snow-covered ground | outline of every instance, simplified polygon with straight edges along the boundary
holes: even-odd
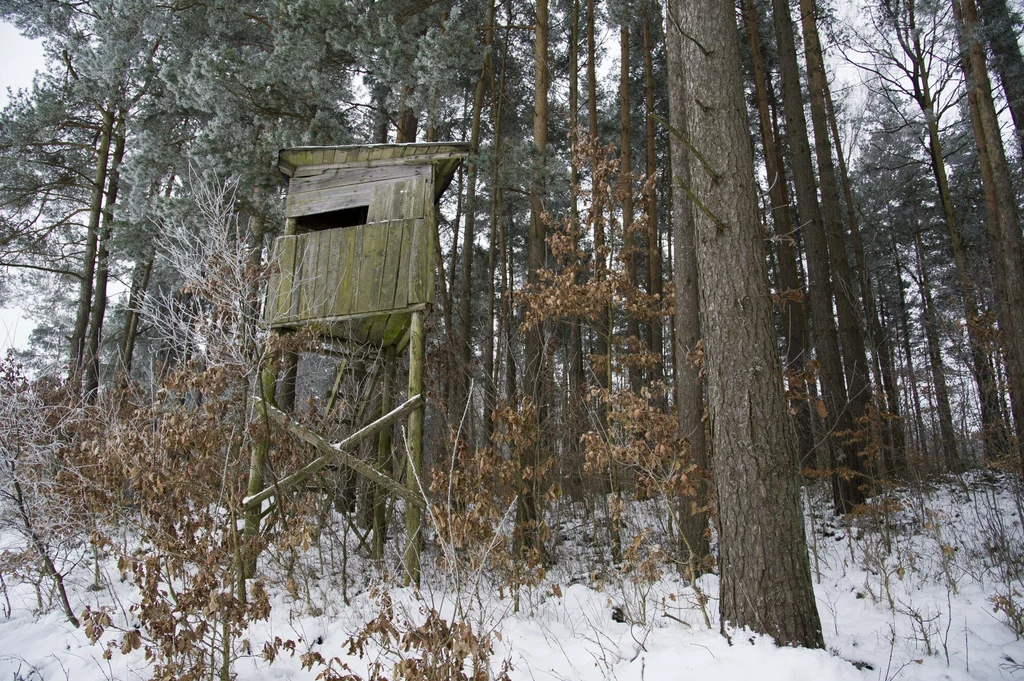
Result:
[[[314,679],[325,669],[319,664],[303,670],[303,655],[314,651],[327,661],[337,656],[364,679],[375,661],[388,679],[399,656],[415,656],[396,644],[383,649],[371,635],[361,658],[350,650],[349,640],[390,603],[389,619],[400,633],[421,624],[432,609],[451,622],[459,611],[478,633],[491,635],[490,671],[496,677],[507,664],[509,679],[546,681],[700,679],[723,681],[734,679],[831,681],[1024,678],[1024,644],[1014,630],[1024,624],[1024,535],[1010,478],[976,473],[967,478],[895,492],[874,504],[887,512],[867,515],[845,525],[819,512],[808,525],[815,590],[827,646],[825,651],[777,648],[770,639],[737,630],[721,637],[717,617],[717,577],[707,575],[691,586],[671,570],[649,585],[586,571],[583,549],[568,541],[559,550],[560,561],[538,586],[521,588],[517,601],[506,591],[485,583],[453,590],[450,579],[425,573],[423,591],[347,586],[348,606],[336,578],[324,577],[303,586],[304,598],[296,598],[296,589],[271,591],[271,618],[252,624],[246,634],[249,646],[237,644],[233,671],[241,680]],[[148,678],[152,671],[141,650],[104,659],[104,645],[89,643],[83,631],[70,626],[58,608],[39,613],[36,589],[5,574],[11,614],[0,618],[0,678],[90,681]],[[106,605],[123,614],[138,595],[128,582],[121,582],[113,562],[106,565],[106,591],[89,591],[93,568],[86,559],[66,578],[74,611]],[[295,655],[281,648],[271,664],[262,655],[266,641],[295,641]],[[374,582],[367,565],[357,565],[357,584]]]

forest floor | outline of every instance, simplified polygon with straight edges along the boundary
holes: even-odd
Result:
[[[509,679],[545,681],[698,679],[784,681],[1024,679],[1024,530],[1019,499],[1008,476],[976,471],[963,477],[894,491],[870,504],[875,511],[843,523],[817,510],[808,520],[811,564],[827,650],[777,649],[769,638],[738,630],[723,638],[717,618],[717,578],[710,574],[689,585],[673,570],[661,570],[645,579],[591,572],[587,532],[563,522],[565,539],[558,548],[558,559],[539,585],[519,588],[517,599],[480,572],[457,577],[425,573],[422,591],[392,586],[366,561],[350,556],[345,590],[331,577],[307,578],[270,591],[271,617],[250,625],[244,636],[249,645],[236,642],[233,669],[239,680],[314,679],[325,667],[302,668],[302,660],[337,658],[364,679],[375,662],[388,679],[400,657],[413,658],[416,652],[394,642],[383,645],[383,632],[369,633],[360,658],[349,641],[384,611],[398,633],[419,627],[432,609],[448,621],[465,621],[494,647],[488,663],[495,678],[507,667]],[[86,556],[66,577],[74,612],[106,604],[122,618],[98,644],[90,644],[83,630],[72,627],[57,608],[40,611],[35,587],[6,578],[6,617],[0,612],[0,679],[93,681],[150,678],[152,669],[140,650],[103,659],[105,639],[116,640],[115,626],[131,628],[130,606],[139,593],[120,579],[112,557],[101,563],[106,589],[92,592],[93,568]],[[278,638],[295,643],[295,655],[281,649],[272,663],[263,657],[264,643]],[[638,503],[631,511],[638,518],[652,511]]]

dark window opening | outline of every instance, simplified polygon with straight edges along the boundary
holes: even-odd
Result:
[[[366,224],[368,216],[368,206],[357,206],[349,208],[322,213],[302,216],[297,218],[297,230],[302,231],[319,231],[328,229],[348,227]]]

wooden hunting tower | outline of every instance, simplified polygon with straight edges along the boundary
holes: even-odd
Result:
[[[254,448],[246,506],[246,536],[260,532],[262,503],[298,485],[329,465],[344,465],[374,484],[374,554],[386,535],[384,503],[390,493],[404,499],[406,516],[405,570],[407,582],[419,582],[420,511],[425,507],[419,471],[422,446],[424,321],[434,301],[437,240],[438,202],[468,150],[466,143],[428,143],[294,148],[280,151],[277,168],[288,178],[284,235],[274,241],[265,313],[266,323],[277,334],[308,327],[331,339],[372,345],[381,349],[384,360],[380,377],[380,416],[370,424],[354,423],[355,432],[334,445],[292,420],[273,403],[278,370],[267,368],[261,381],[264,410],[290,433],[314,447],[321,456],[269,488],[262,483],[269,445]],[[393,378],[397,352],[409,348],[408,396],[405,402],[392,409]],[[375,466],[348,451],[372,435],[378,436],[378,459]],[[392,457],[391,433],[394,423],[407,416],[406,438],[396,459]],[[297,354],[285,359],[282,384],[290,380],[293,395]],[[331,401],[336,395],[344,364],[340,364]]]
[[[266,319],[272,329],[295,329],[310,324],[327,336],[384,346],[402,344],[414,311],[426,311],[434,303],[437,203],[469,149],[462,143],[293,148],[280,151],[278,167],[289,179],[285,210],[285,235],[274,241],[273,258],[277,266],[269,284]]]

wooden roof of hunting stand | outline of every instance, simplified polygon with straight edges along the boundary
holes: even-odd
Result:
[[[272,329],[285,330],[311,325],[330,337],[380,345],[403,344],[412,311],[428,309],[434,303],[437,204],[463,158],[469,154],[467,143],[427,143],[293,148],[280,151],[277,168],[289,179],[285,208],[285,235],[275,240],[272,256],[276,264],[269,284],[266,317]]]

